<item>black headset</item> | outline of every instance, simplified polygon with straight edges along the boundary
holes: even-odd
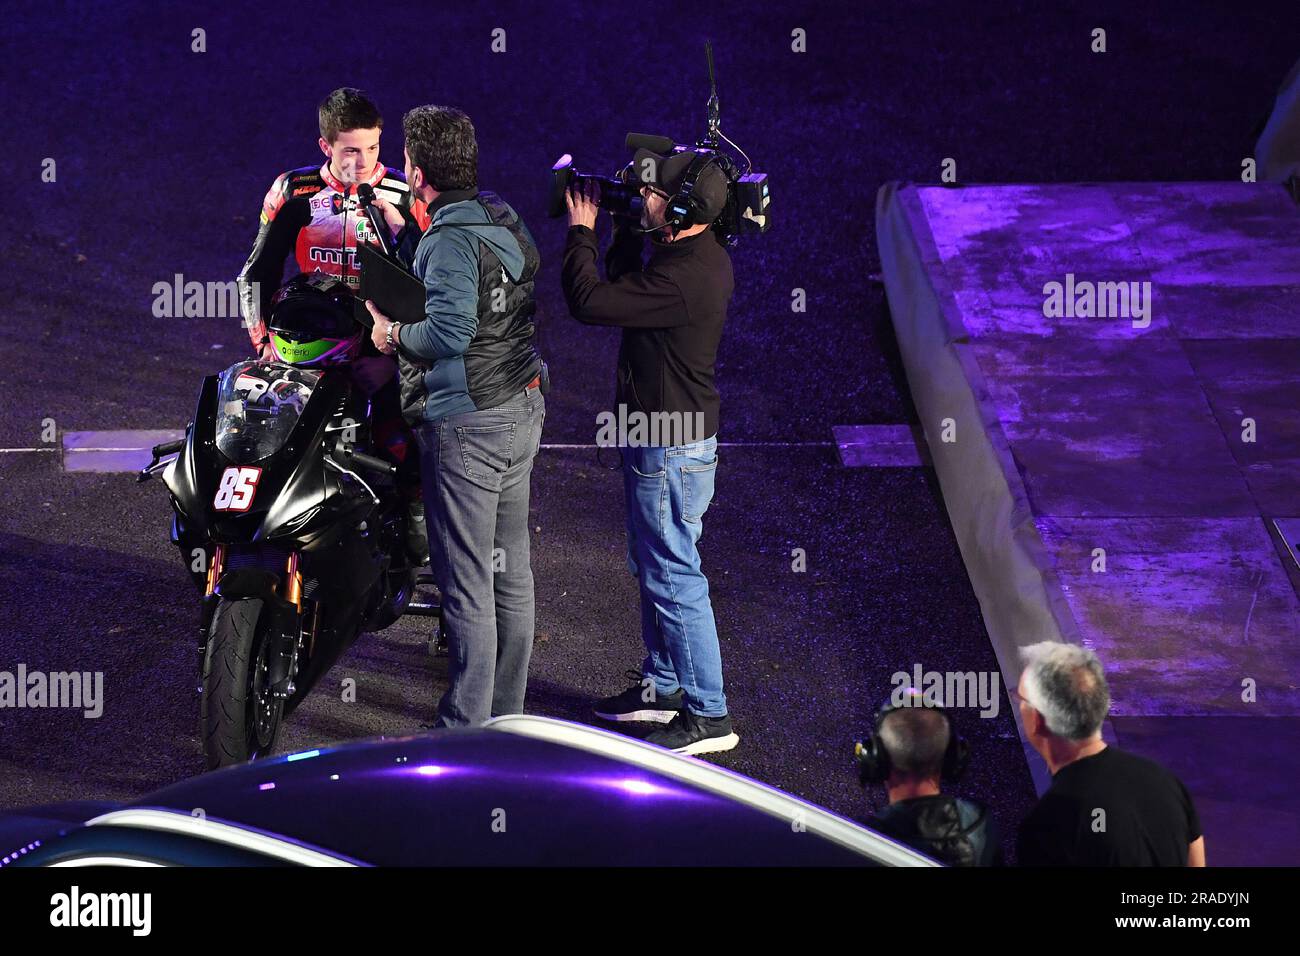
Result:
[[[885,718],[894,711],[915,707],[936,711],[943,715],[949,731],[948,743],[943,757],[941,775],[944,782],[954,783],[958,781],[968,766],[970,754],[969,743],[958,735],[950,714],[940,706],[923,704],[919,693],[912,691],[908,697],[916,703],[896,704],[890,701],[881,706],[874,715],[872,732],[869,737],[856,743],[854,749],[861,785],[882,784],[888,779],[892,768],[889,754],[880,737],[880,730]]]
[[[689,166],[678,189],[667,201],[666,205],[669,215],[665,217],[667,224],[672,227],[674,235],[681,230],[697,225],[710,223],[712,219],[708,217],[703,198],[695,193],[699,177],[710,164],[716,164],[725,177],[725,171],[722,167],[718,152],[697,151]]]

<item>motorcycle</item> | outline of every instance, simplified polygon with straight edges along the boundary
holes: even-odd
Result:
[[[292,305],[272,312],[274,361],[243,360],[203,380],[194,417],[183,439],[153,447],[153,460],[138,476],[141,482],[160,473],[173,505],[171,536],[203,597],[200,630],[200,731],[209,770],[270,755],[283,721],[363,632],[381,631],[406,614],[439,618],[435,633],[441,634],[440,606],[415,599],[417,584],[427,582],[406,549],[408,510],[395,485],[396,465],[370,453],[370,401],[348,372],[364,335],[341,285],[324,276],[297,277],[277,293],[275,303]]]

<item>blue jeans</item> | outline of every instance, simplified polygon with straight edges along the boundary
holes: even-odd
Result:
[[[438,706],[438,726],[469,726],[503,714],[522,713],[534,636],[535,610],[528,518],[532,464],[539,448],[546,406],[538,388],[528,388],[496,407],[425,422],[416,432],[422,453],[422,472],[432,569],[441,594],[445,629],[449,648],[449,687]]]
[[[701,716],[718,717],[727,713],[718,636],[706,578],[701,569],[697,543],[702,534],[702,519],[713,497],[717,457],[717,441],[715,437],[684,446],[621,447],[626,502],[629,569],[639,580],[642,636],[647,652],[641,674],[653,681],[658,695],[672,694],[681,688],[689,711]]]

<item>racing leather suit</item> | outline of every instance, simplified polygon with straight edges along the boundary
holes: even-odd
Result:
[[[360,286],[360,265],[356,252],[357,243],[374,240],[371,227],[356,200],[357,183],[347,184],[337,179],[326,164],[303,167],[279,175],[265,196],[253,249],[237,280],[243,322],[258,356],[269,340],[269,305],[283,278],[286,259],[292,254],[301,273],[321,272],[344,281],[355,294]],[[397,482],[410,506],[407,548],[419,562],[427,561],[427,542],[419,476],[419,458],[412,433],[400,414],[395,359],[381,355],[366,336],[360,356],[351,363],[351,374],[371,399],[372,440],[376,449],[398,466]],[[413,200],[403,175],[378,163],[367,180],[377,197],[399,209],[407,223],[422,230],[430,223],[423,200]]]
[[[344,281],[354,292],[360,287],[360,267],[355,252],[357,243],[370,238],[370,226],[355,200],[356,184],[344,184],[331,174],[328,162],[320,167],[304,167],[281,174],[264,197],[257,236],[251,253],[238,278],[241,312],[254,349],[258,353],[269,338],[266,322],[269,305],[282,280],[286,258],[292,253],[301,273],[321,272]],[[422,201],[413,200],[403,175],[378,164],[367,180],[378,197],[397,206],[409,222],[426,229],[429,220]]]

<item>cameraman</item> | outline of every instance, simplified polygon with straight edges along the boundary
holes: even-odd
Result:
[[[957,734],[946,710],[925,705],[918,693],[910,692],[899,705],[888,704],[875,713],[872,736],[858,746],[860,783],[884,785],[890,804],[867,821],[870,827],[950,866],[1003,866],[1000,833],[986,807],[979,803],[941,793],[942,780],[956,781],[964,773],[970,750]]]
[[[697,548],[704,514],[713,498],[719,412],[714,363],[734,285],[730,256],[709,226],[724,209],[729,181],[715,164],[703,166],[693,191],[700,208],[684,222],[669,222],[669,199],[679,192],[695,152],[687,151],[665,156],[643,149],[636,152],[632,165],[642,183],[641,227],[615,218],[613,241],[606,260],[607,282],[598,276],[595,223],[600,195],[593,182],[566,195],[570,224],[562,266],[562,284],[571,315],[585,324],[622,327],[615,402],[629,417],[681,423],[666,436],[653,434],[648,445],[619,436],[624,472],[629,565],[639,580],[642,638],[647,651],[638,682],[621,693],[598,701],[593,711],[604,720],[663,722],[646,740],[687,755],[730,750],[738,744],[727,709],[716,624]],[[643,235],[652,234],[650,259],[642,264]]]

